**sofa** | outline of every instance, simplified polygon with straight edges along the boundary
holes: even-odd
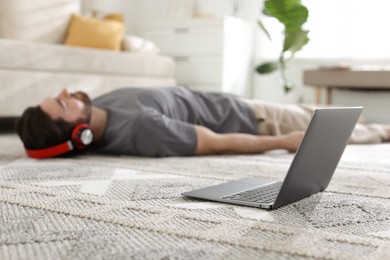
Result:
[[[64,44],[72,14],[80,13],[80,0],[36,0],[32,1],[18,0],[0,0],[0,118],[14,118],[19,116],[26,107],[38,104],[44,97],[56,95],[65,86],[69,91],[82,90],[88,93],[92,98],[118,88],[126,86],[148,87],[155,86],[171,86],[177,84],[174,77],[175,65],[173,59],[154,52],[116,51],[76,46],[69,46]]]

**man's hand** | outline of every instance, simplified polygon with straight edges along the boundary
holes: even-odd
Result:
[[[282,140],[281,141],[282,148],[287,150],[292,153],[295,152],[298,148],[302,140],[305,133],[304,131],[295,131],[288,134],[281,136]]]

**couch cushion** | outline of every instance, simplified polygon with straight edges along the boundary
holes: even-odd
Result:
[[[56,43],[63,43],[65,38],[69,22],[73,13],[79,13],[80,9],[80,5],[79,0],[35,0],[31,1],[25,0],[0,0],[0,38],[5,38],[34,41]]]
[[[161,76],[174,76],[175,64],[171,58],[160,55],[125,52],[116,52],[79,47],[74,47],[56,44],[52,44],[32,42],[28,42],[6,39],[0,39],[0,68],[5,69],[32,70],[40,70],[56,72],[67,72],[118,75],[147,76],[152,76],[156,77]]]
[[[168,77],[122,76],[124,75],[117,76],[101,74],[65,73],[52,73],[45,71],[15,70],[0,69],[1,88],[0,101],[0,117],[20,116],[25,108],[36,105],[48,96],[56,96],[65,87],[71,92],[82,90],[89,94],[93,98],[114,90],[125,86],[148,87],[153,87],[172,86],[176,85],[174,78]]]

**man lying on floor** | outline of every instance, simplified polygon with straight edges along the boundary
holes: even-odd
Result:
[[[87,94],[82,92],[70,93],[65,89],[56,97],[45,98],[38,106],[27,108],[18,123],[17,130],[29,156],[36,158],[45,158],[87,150],[100,153],[151,156],[191,156],[191,155],[260,153],[276,149],[284,149],[293,152],[297,149],[314,111],[314,107],[297,105],[283,105],[255,100],[244,99],[227,94],[192,91],[183,87],[173,87],[169,88],[123,88],[104,95],[91,101]],[[375,124],[357,124],[349,143],[376,143],[388,141],[390,134],[390,126]]]

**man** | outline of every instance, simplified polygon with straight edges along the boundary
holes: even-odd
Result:
[[[312,114],[313,108],[294,105],[281,105],[254,100],[241,99],[228,94],[200,92],[195,92],[183,87],[174,87],[170,88],[122,88],[92,100],[84,93],[78,92],[71,94],[65,89],[56,97],[43,100],[38,106],[26,109],[18,123],[17,131],[29,154],[55,146],[70,139],[75,126],[86,123],[94,134],[92,144],[87,147],[90,151],[103,153],[151,156],[191,156],[189,155],[260,153],[275,149],[284,149],[293,153],[299,145]],[[350,143],[375,143],[389,141],[390,127],[386,125],[370,125],[358,124],[351,138]]]

